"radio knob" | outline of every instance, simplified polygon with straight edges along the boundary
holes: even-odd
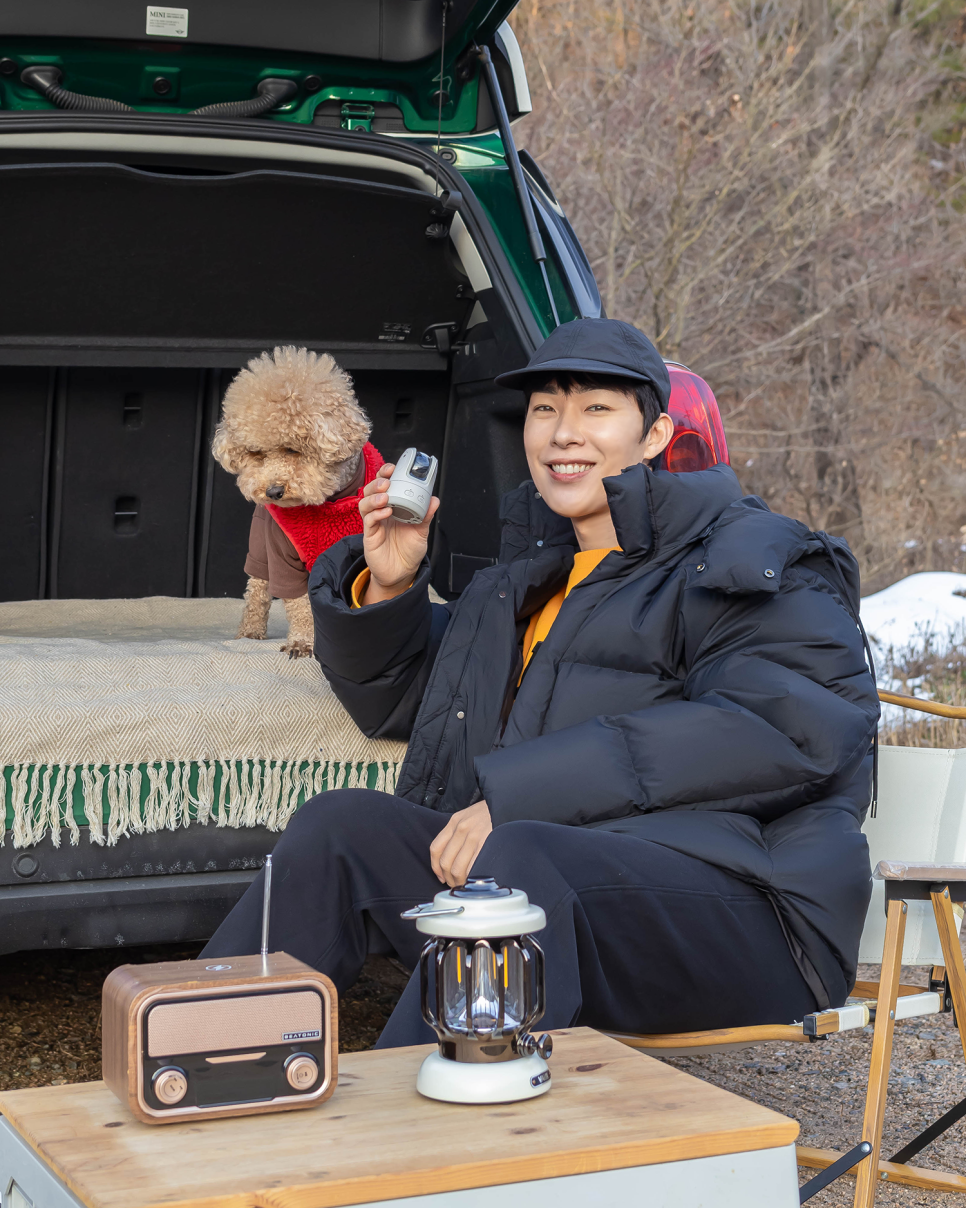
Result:
[[[318,1079],[319,1073],[318,1064],[314,1058],[305,1054],[297,1054],[288,1059],[285,1065],[285,1071],[288,1082],[296,1090],[306,1090],[312,1087]]]
[[[187,1078],[183,1070],[177,1067],[164,1067],[155,1073],[152,1080],[154,1092],[159,1101],[166,1105],[175,1105],[183,1099],[187,1091]]]

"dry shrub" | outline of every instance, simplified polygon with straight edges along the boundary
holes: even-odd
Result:
[[[966,569],[966,403],[963,386],[966,345],[966,227],[962,218],[964,150],[959,140],[962,73],[956,21],[943,21],[936,5],[906,14],[899,0],[848,0],[833,11],[825,0],[705,0],[524,0],[512,20],[529,67],[535,111],[516,131],[549,177],[591,258],[609,314],[632,321],[651,334],[666,357],[687,363],[707,377],[723,408],[733,462],[746,489],[813,526],[846,536],[860,557],[868,591],[918,569]]]
[[[961,626],[958,631],[942,635],[926,632],[906,648],[878,651],[876,659],[879,683],[893,691],[955,706],[966,706],[966,632]],[[957,748],[966,746],[966,720],[950,719],[885,704],[879,740],[887,745]]]
[[[925,747],[945,749],[966,747],[966,722],[907,711],[908,720],[892,724],[886,723],[880,728],[880,744],[907,747]],[[951,703],[966,704],[966,693],[963,698]]]

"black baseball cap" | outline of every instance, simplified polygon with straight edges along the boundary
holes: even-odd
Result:
[[[574,320],[557,327],[534,353],[526,367],[501,374],[494,379],[499,386],[523,390],[527,378],[548,376],[555,372],[609,374],[650,384],[656,392],[662,411],[667,411],[670,394],[670,380],[667,368],[660,354],[648,338],[631,324],[618,320],[602,318]]]

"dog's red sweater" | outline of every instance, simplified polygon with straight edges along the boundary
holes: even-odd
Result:
[[[371,482],[384,462],[382,456],[371,443],[367,442],[362,451],[365,467],[364,482],[355,495],[317,505],[304,505],[284,508],[269,502],[265,507],[292,543],[307,569],[311,569],[320,554],[343,537],[364,531],[358,500],[362,495],[364,486]]]

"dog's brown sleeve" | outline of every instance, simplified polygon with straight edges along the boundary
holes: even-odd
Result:
[[[268,581],[271,594],[274,598],[293,599],[307,594],[308,573],[293,544],[263,506],[257,505],[253,515],[250,533],[249,550],[245,565],[245,574]]]

